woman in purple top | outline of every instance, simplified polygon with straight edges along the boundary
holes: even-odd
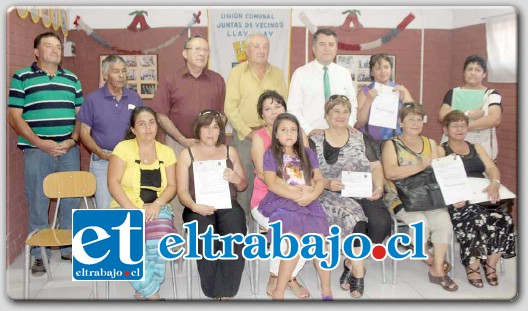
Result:
[[[375,140],[380,142],[401,134],[401,128],[398,124],[396,129],[381,127],[368,124],[372,103],[379,94],[375,87],[376,83],[391,87],[393,92],[399,92],[400,97],[399,108],[405,102],[414,102],[410,93],[405,87],[390,80],[393,66],[391,58],[386,54],[376,54],[371,56],[369,63],[370,73],[372,81],[369,85],[362,87],[361,91],[357,93],[357,101],[358,105],[357,112],[357,120],[355,127],[368,134]]]
[[[310,149],[304,147],[298,119],[293,115],[288,113],[282,113],[275,120],[272,132],[272,146],[265,152],[263,163],[264,179],[269,191],[261,202],[258,208],[263,215],[269,218],[270,223],[280,220],[282,224],[282,231],[293,235],[300,241],[302,236],[309,233],[314,234],[328,235],[329,226],[324,209],[318,199],[324,188],[325,180],[321,173],[315,153]],[[276,287],[272,294],[274,300],[284,300],[284,292],[299,258],[298,254],[294,259],[281,261]],[[322,269],[317,261],[315,267],[319,275],[323,300],[332,300],[332,294],[330,283],[330,271]],[[272,236],[270,227],[268,238]]]

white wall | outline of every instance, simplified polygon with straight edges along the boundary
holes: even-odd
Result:
[[[360,11],[359,19],[363,26],[369,28],[393,28],[411,12],[415,15],[415,19],[407,28],[412,29],[452,29],[486,22],[484,18],[514,11],[514,7],[502,6],[457,7],[449,6],[393,6],[323,7],[310,6],[304,7],[283,6],[278,8],[292,9],[292,26],[304,26],[299,17],[299,13],[304,12],[314,25],[340,26],[346,17],[340,13],[350,9],[356,9]],[[179,27],[186,26],[191,20],[193,13],[202,12],[200,26],[208,26],[207,9],[237,8],[233,7],[195,6],[197,7],[171,6],[142,7],[134,6],[81,7],[81,6],[72,7],[62,6],[70,11],[70,28],[74,30],[73,21],[77,15],[81,17],[83,21],[93,29],[119,29],[126,28],[132,20],[130,13],[136,10],[144,10],[148,12],[147,23],[152,27]]]

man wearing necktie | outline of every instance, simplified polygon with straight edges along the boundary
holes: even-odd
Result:
[[[333,61],[337,54],[337,36],[335,32],[329,29],[320,29],[314,33],[313,38],[312,50],[315,57],[315,60],[297,69],[293,75],[290,84],[288,99],[288,111],[296,116],[299,120],[301,126],[305,133],[310,136],[323,133],[323,129],[329,128],[325,119],[324,106],[325,103],[331,95],[344,95],[350,100],[352,107],[349,124],[352,129],[356,121],[357,105],[356,96],[350,72],[345,68],[334,63]]]

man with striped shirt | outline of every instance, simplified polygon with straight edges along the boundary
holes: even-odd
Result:
[[[80,156],[77,142],[79,135],[79,128],[76,124],[76,115],[83,101],[81,83],[75,74],[59,66],[62,52],[62,44],[59,36],[52,32],[47,32],[37,36],[34,41],[34,51],[37,61],[30,66],[17,71],[12,78],[9,94],[8,110],[9,122],[18,135],[18,146],[24,153],[24,169],[26,197],[29,207],[28,217],[29,221],[28,232],[49,226],[48,219],[48,209],[49,201],[43,192],[43,180],[47,175],[55,172],[80,170]],[[67,229],[71,228],[71,209],[79,207],[79,199],[62,199],[58,219],[60,228]],[[46,271],[38,248],[32,248],[32,254],[35,259],[32,268],[32,275],[43,275]],[[61,259],[71,261],[71,247],[61,248]],[[48,248],[48,258],[52,254]]]

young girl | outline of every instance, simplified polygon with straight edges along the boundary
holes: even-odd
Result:
[[[270,148],[265,152],[263,161],[264,179],[269,192],[261,202],[258,208],[263,215],[269,218],[270,223],[278,220],[282,221],[282,227],[283,233],[289,233],[297,237],[299,241],[302,236],[308,233],[328,235],[329,227],[324,209],[318,199],[324,188],[325,180],[321,174],[315,153],[310,149],[304,147],[298,119],[293,115],[288,113],[281,113],[275,120],[272,131],[272,143]],[[282,260],[280,264],[276,288],[271,295],[274,300],[284,300],[284,293],[291,275],[299,259],[298,256],[290,260]],[[330,271],[322,270],[317,261],[315,266],[321,281],[322,295],[323,300],[332,300],[332,294],[330,286]],[[272,236],[271,227],[267,238]]]

